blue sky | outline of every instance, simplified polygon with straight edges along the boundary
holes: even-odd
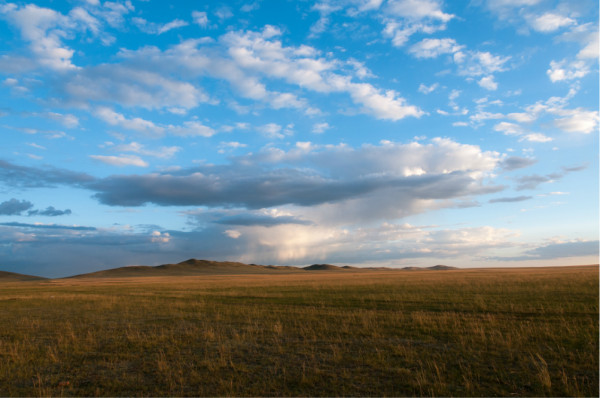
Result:
[[[401,267],[444,264],[462,267],[503,267],[581,264],[598,262],[598,5],[596,1],[494,0],[451,1],[433,0],[379,0],[180,2],[72,0],[29,3],[0,2],[0,135],[0,270],[56,277],[134,264],[154,265],[194,258],[288,265],[322,263]]]

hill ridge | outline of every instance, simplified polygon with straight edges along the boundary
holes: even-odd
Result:
[[[0,281],[3,282],[20,281],[39,281],[46,280],[48,279],[43,277],[37,276],[11,272],[7,271],[0,271]]]

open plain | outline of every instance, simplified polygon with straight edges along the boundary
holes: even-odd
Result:
[[[0,396],[598,396],[598,297],[598,266],[575,267],[393,271],[334,270],[240,274],[211,274],[190,276],[108,277],[87,276],[53,280],[0,282]]]

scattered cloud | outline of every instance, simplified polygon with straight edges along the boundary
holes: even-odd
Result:
[[[508,203],[525,201],[534,198],[531,196],[518,196],[516,197],[507,197],[497,198],[489,200],[489,203]]]
[[[192,11],[192,16],[194,23],[204,28],[208,26],[209,21],[206,12],[196,11]]]
[[[589,67],[587,63],[581,60],[571,61],[563,60],[559,62],[551,61],[550,65],[550,69],[547,70],[547,74],[552,82],[567,81],[581,78],[589,73]]]
[[[133,17],[132,21],[140,30],[146,33],[160,35],[169,31],[175,29],[187,26],[188,23],[180,19],[176,19],[168,23],[160,24],[149,22],[142,18],[138,17]]]
[[[547,260],[559,258],[574,257],[593,256],[598,257],[599,247],[599,241],[592,241],[574,240],[576,241],[557,242],[548,244],[531,249],[524,252],[523,255],[510,257],[495,257],[494,260],[507,261]]]
[[[478,81],[478,85],[483,88],[487,90],[494,91],[498,88],[498,84],[494,81],[494,77],[492,76],[487,76],[482,78]]]
[[[537,160],[532,158],[528,158],[513,156],[510,157],[508,157],[501,162],[502,168],[507,171],[510,171],[528,167],[538,162]]]
[[[13,198],[9,200],[0,203],[0,215],[19,215],[23,212],[33,208],[33,203],[25,200],[18,200]]]
[[[437,89],[439,85],[438,83],[434,83],[433,85],[427,86],[423,84],[420,84],[418,91],[424,94],[428,94],[431,93]]]
[[[331,126],[326,122],[322,122],[324,123],[317,123],[313,125],[312,132],[317,134],[321,134],[323,133],[327,130],[331,128]]]
[[[409,52],[418,58],[435,58],[442,54],[453,54],[459,51],[464,47],[457,44],[455,40],[450,38],[438,39],[426,38],[410,47]]]
[[[551,183],[561,179],[568,174],[573,172],[580,171],[588,167],[584,165],[585,166],[567,167],[563,167],[561,171],[548,174],[544,175],[539,175],[537,174],[519,177],[515,179],[518,183],[516,189],[521,190],[536,189],[540,184],[545,183]]]
[[[530,24],[534,30],[545,33],[553,32],[561,28],[575,24],[576,24],[576,21],[568,17],[552,12],[548,12],[537,16],[533,16],[529,18]]]
[[[133,155],[112,156],[98,155],[90,155],[90,158],[94,159],[106,164],[113,166],[122,167],[126,166],[147,167],[150,165],[148,163],[137,156]]]
[[[38,216],[36,215],[43,216],[54,217],[58,216],[69,215],[72,213],[70,209],[62,210],[56,209],[52,206],[50,206],[43,210],[30,210],[28,213],[29,216]]]

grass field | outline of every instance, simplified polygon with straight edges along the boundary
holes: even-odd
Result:
[[[598,266],[535,269],[373,272],[309,272],[299,274],[103,279],[71,279],[0,284],[0,396],[364,396],[599,396]]]

